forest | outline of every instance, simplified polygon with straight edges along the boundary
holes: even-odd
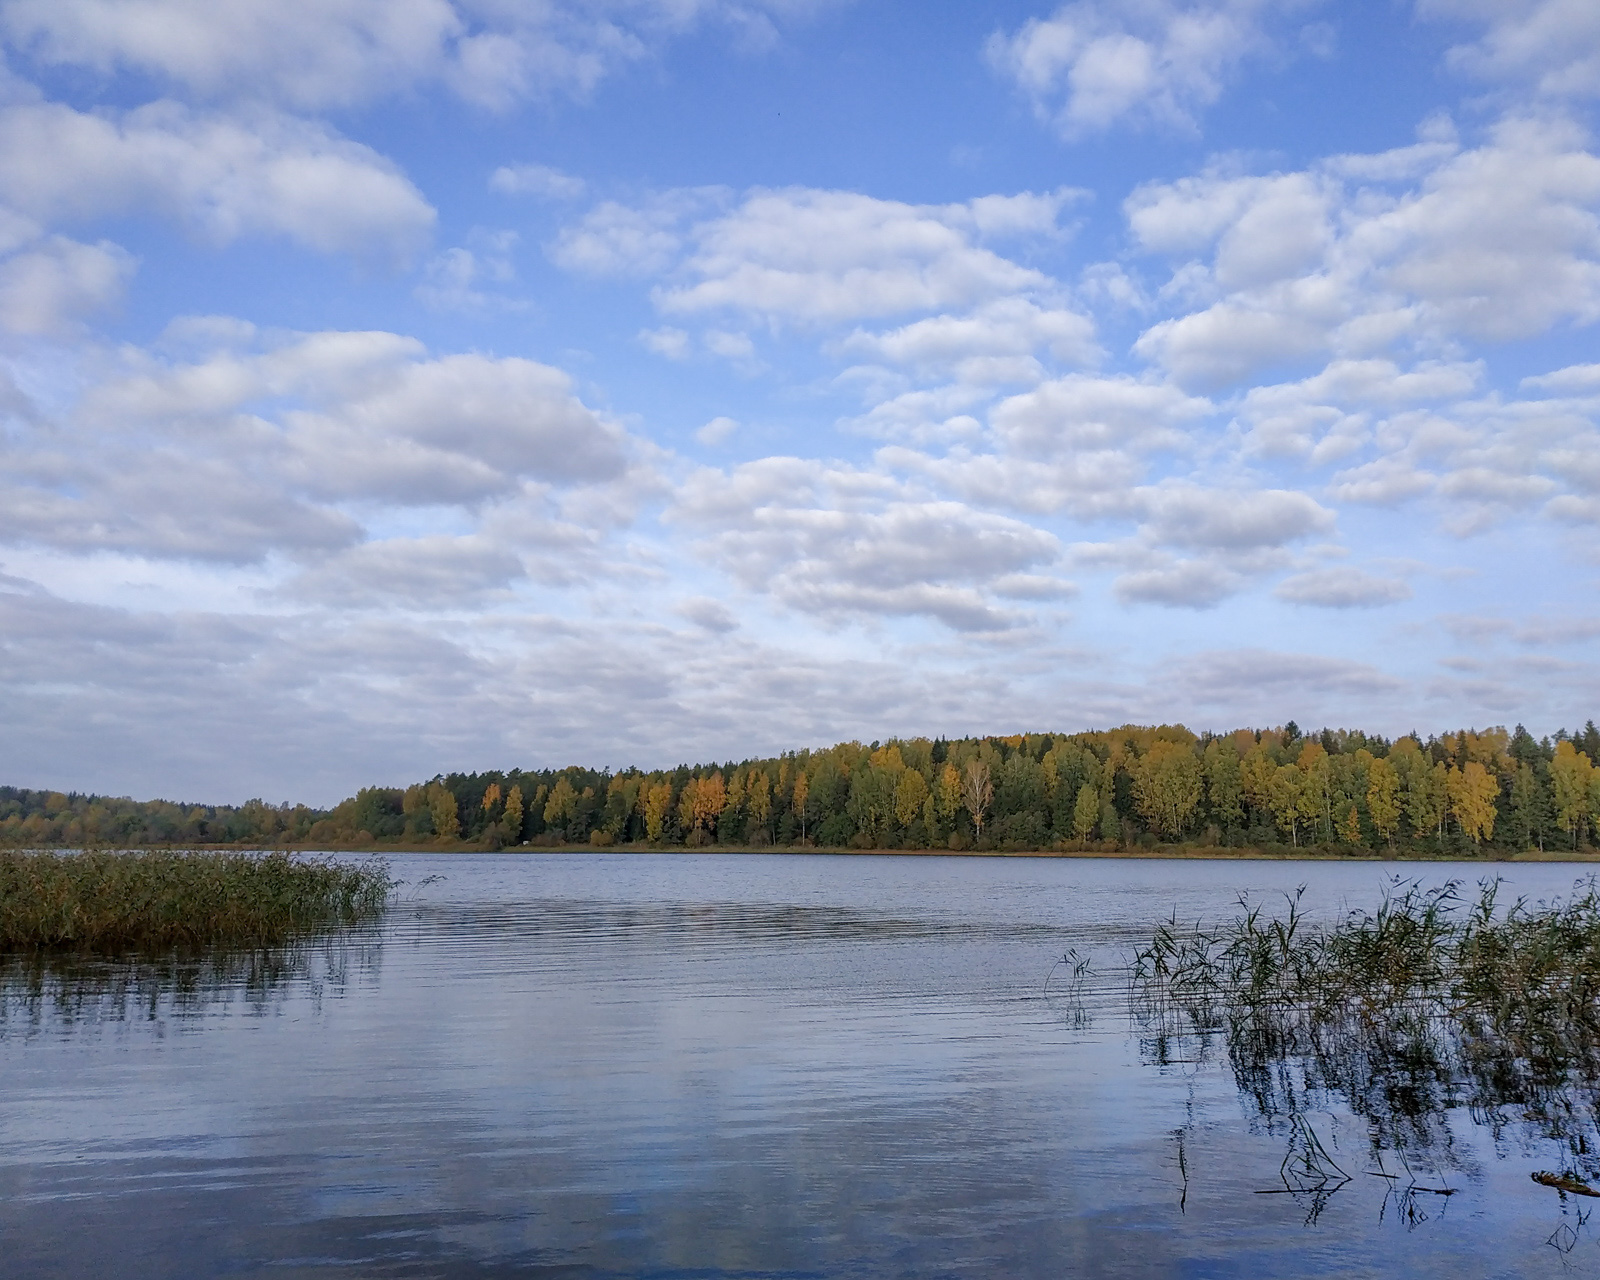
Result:
[[[222,845],[281,848],[475,848],[590,846],[1101,852],[1179,846],[1354,854],[1496,856],[1527,851],[1593,851],[1600,838],[1600,732],[1591,718],[1581,730],[1536,739],[1520,726],[1387,739],[1353,730],[1303,731],[1292,721],[1278,728],[1197,734],[1177,724],[1078,733],[841,744],[765,758],[652,771],[583,768],[448,774],[402,787],[368,787],[329,810],[251,801],[239,806],[187,805],[0,787],[0,844],[15,847],[128,847]]]

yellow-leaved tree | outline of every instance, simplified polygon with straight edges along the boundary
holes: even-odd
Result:
[[[1387,758],[1371,758],[1367,766],[1368,776],[1367,800],[1369,816],[1378,835],[1391,845],[1398,827],[1401,810],[1399,794],[1399,782],[1394,768]]]
[[[1448,771],[1447,792],[1450,810],[1464,833],[1476,844],[1492,837],[1496,818],[1495,802],[1500,792],[1499,779],[1474,760],[1469,760],[1462,768]]]
[[[520,842],[524,816],[524,803],[520,785],[513,785],[505,800],[504,815],[503,819],[509,838],[514,842]]]
[[[764,770],[754,769],[748,776],[746,784],[747,814],[751,827],[759,830],[763,838],[770,836],[768,826],[772,809],[770,779]]]
[[[1562,741],[1557,744],[1550,770],[1557,823],[1570,834],[1575,848],[1591,814],[1591,783],[1593,779],[1593,767],[1588,755],[1577,750],[1571,741]]]
[[[920,817],[925,802],[930,794],[926,781],[917,769],[905,768],[901,775],[895,789],[895,817],[902,828],[908,827]]]
[[[659,842],[663,836],[667,817],[670,811],[672,800],[672,787],[670,781],[663,780],[647,785],[642,794],[644,819],[647,839],[653,843]]]
[[[1202,794],[1202,771],[1200,761],[1187,744],[1159,738],[1136,764],[1133,772],[1135,798],[1142,815],[1170,839],[1178,839],[1198,805]]]
[[[791,797],[791,807],[795,817],[800,821],[802,843],[806,838],[807,804],[809,797],[809,784],[806,771],[802,769],[796,772]]]
[[[1079,789],[1075,800],[1073,812],[1073,828],[1075,836],[1081,841],[1087,841],[1094,831],[1099,821],[1100,809],[1100,797],[1095,787],[1091,784],[1085,783]]]
[[[458,806],[455,795],[441,783],[435,782],[429,787],[428,800],[436,836],[446,839],[452,839],[459,835],[460,828]]]

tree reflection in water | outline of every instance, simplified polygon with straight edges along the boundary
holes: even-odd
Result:
[[[1134,957],[1129,994],[1144,1056],[1152,1064],[1207,1061],[1224,1054],[1238,1087],[1267,1127],[1289,1143],[1278,1191],[1298,1199],[1312,1222],[1349,1179],[1316,1136],[1316,1114],[1337,1102],[1367,1123],[1371,1167],[1360,1172],[1389,1180],[1383,1212],[1412,1225],[1435,1215],[1456,1191],[1449,1176],[1462,1168],[1449,1120],[1462,1112],[1491,1131],[1499,1150],[1544,1148],[1557,1169],[1529,1168],[1530,1177],[1556,1191],[1565,1216],[1549,1244],[1569,1253],[1589,1218],[1580,1201],[1600,1185],[1600,888],[1583,881],[1562,901],[1501,904],[1499,881],[1483,881],[1475,897],[1463,895],[1458,881],[1434,888],[1397,879],[1376,911],[1355,911],[1331,926],[1309,921],[1299,894],[1290,895],[1282,912],[1270,917],[1244,897],[1234,920],[1213,928],[1168,921]]]

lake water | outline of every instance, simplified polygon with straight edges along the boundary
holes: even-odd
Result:
[[[475,1277],[1406,1276],[1472,1277],[1600,1274],[1600,1235],[1577,1200],[1530,1181],[1531,1171],[1563,1168],[1563,1151],[1535,1125],[1453,1109],[1437,1117],[1431,1143],[1405,1154],[1373,1149],[1371,1126],[1332,1097],[1309,1097],[1302,1121],[1264,1114],[1237,1086],[1224,1054],[1174,1059],[1131,1021],[1116,964],[1166,916],[1228,916],[1241,889],[1269,896],[1303,883],[1317,911],[1376,903],[1388,874],[1477,879],[1482,866],[877,857],[577,854],[392,858],[401,898],[380,929],[313,952],[281,975],[208,976],[182,989],[152,978],[118,989],[106,973],[50,978],[31,996],[13,975],[0,1001],[0,1272],[7,1276]],[[1281,1170],[1306,1125],[1351,1180],[1329,1195],[1288,1194]],[[1503,869],[1514,891],[1536,897],[1568,891],[1580,868],[1521,864]],[[1069,947],[1092,957],[1097,973],[1075,998],[1054,964]],[[1396,1193],[1410,1183],[1456,1194]]]

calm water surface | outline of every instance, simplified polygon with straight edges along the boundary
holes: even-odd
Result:
[[[47,982],[35,996],[13,981],[0,998],[0,1269],[6,1276],[664,1276],[1508,1276],[1600,1274],[1600,1238],[1575,1201],[1530,1181],[1530,1171],[1562,1167],[1562,1151],[1534,1125],[1449,1111],[1429,1149],[1409,1152],[1409,1180],[1457,1194],[1396,1196],[1397,1153],[1373,1149],[1370,1126],[1332,1098],[1309,1098],[1305,1121],[1352,1180],[1330,1196],[1284,1194],[1280,1166],[1303,1134],[1242,1097],[1223,1054],[1175,1060],[1131,1023],[1116,967],[1160,918],[1228,915],[1241,889],[1269,896],[1304,882],[1318,911],[1375,904],[1394,865],[792,856],[497,855],[393,858],[402,900],[379,931],[319,950],[277,981],[213,975],[185,988]],[[1538,897],[1571,889],[1574,867],[1508,867],[1513,890]],[[1075,1000],[1051,966],[1069,947],[1093,957],[1098,973]],[[1431,882],[1483,869],[1431,864],[1408,869]]]

